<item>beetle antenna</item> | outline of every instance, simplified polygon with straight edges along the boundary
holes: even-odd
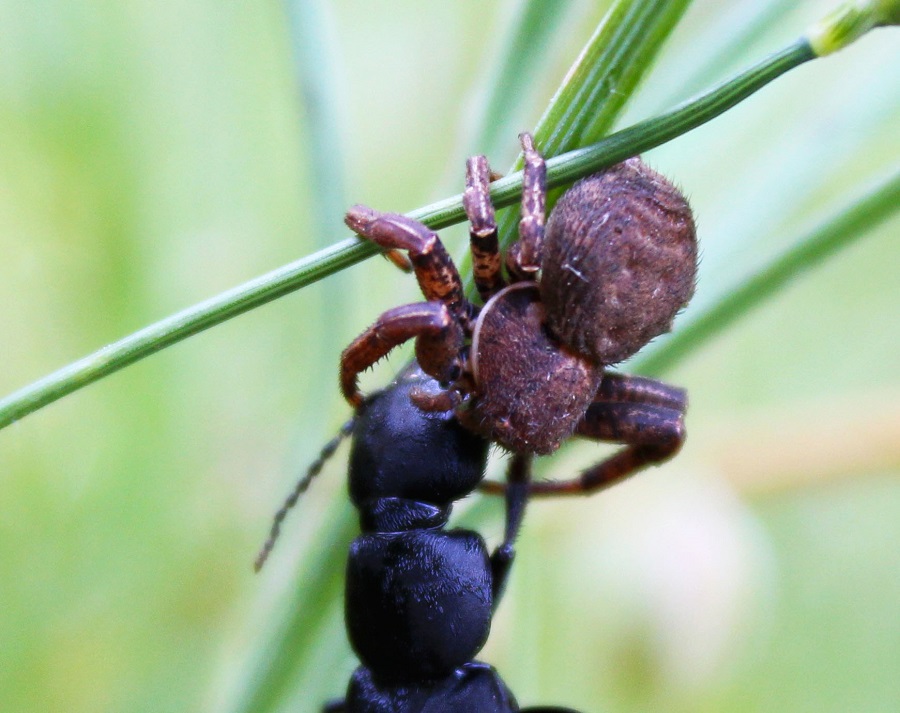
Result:
[[[356,414],[344,424],[338,432],[321,450],[318,456],[309,466],[305,474],[298,481],[290,494],[276,513],[267,539],[256,557],[254,564],[254,571],[259,572],[265,563],[279,536],[282,523],[299,498],[309,487],[314,478],[319,474],[326,463],[335,452],[343,440],[351,434],[357,418]]]

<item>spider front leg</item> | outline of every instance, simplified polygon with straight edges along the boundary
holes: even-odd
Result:
[[[416,336],[416,357],[423,371],[441,382],[454,381],[460,374],[460,354],[463,344],[463,331],[459,322],[451,313],[447,305],[441,302],[425,302],[401,306],[384,312],[378,320],[350,344],[342,353],[340,365],[340,381],[343,394],[354,408],[358,408],[364,400],[357,386],[359,373],[373,365],[397,346]]]
[[[470,225],[470,248],[473,264],[473,279],[482,302],[486,302],[506,285],[502,275],[496,220],[489,187],[491,176],[489,165],[485,156],[480,155],[469,158],[466,165],[466,188],[463,195],[463,203]]]
[[[422,293],[429,302],[437,301],[443,303],[455,318],[465,324],[469,321],[471,306],[463,295],[462,283],[458,271],[438,236],[425,225],[403,215],[390,213],[381,213],[365,206],[356,205],[346,213],[345,224],[359,235],[370,240],[388,250],[400,249],[408,252]]]
[[[507,269],[515,279],[521,281],[534,279],[542,263],[546,205],[546,167],[543,157],[537,152],[531,135],[523,132],[519,137],[523,150],[524,170],[520,220],[519,225],[519,239],[510,249],[507,254]]]

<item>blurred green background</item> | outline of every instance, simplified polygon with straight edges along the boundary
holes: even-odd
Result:
[[[308,131],[317,107],[297,86],[286,9],[277,2],[195,0],[173,4],[123,0],[0,0],[0,394],[6,394],[157,319],[344,237],[339,209],[318,220],[315,203],[343,173],[345,200],[404,212],[460,190],[464,156],[486,150],[499,171],[512,164],[518,131],[532,126],[604,11],[605,2],[546,3],[559,22],[534,53],[533,77],[494,146],[477,146],[479,112],[517,3],[327,3],[318,38],[333,82],[338,142],[331,171],[311,169]],[[532,505],[509,590],[482,658],[496,665],[522,704],[551,703],[596,711],[897,711],[900,690],[900,224],[895,218],[772,300],[665,378],[690,389],[689,442],[679,459],[597,498]],[[254,577],[250,563],[291,483],[349,413],[336,388],[337,353],[384,308],[416,299],[415,283],[378,258],[211,330],[53,405],[0,432],[0,711],[317,711],[323,699],[341,694],[354,663],[340,623],[340,576],[348,537],[342,450],[298,508],[266,570]],[[647,161],[682,185],[695,206],[704,256],[694,310],[709,304],[736,280],[895,171],[900,153],[899,33],[879,30],[833,57],[799,68],[714,122],[646,155]],[[619,125],[660,111],[795,39],[834,2],[696,0]],[[282,623],[298,601],[309,613],[308,636],[275,703],[248,703]],[[600,457],[599,447],[579,444],[540,464],[542,476],[563,478]],[[495,507],[476,521],[491,542],[503,533]],[[400,354],[364,382],[373,389],[403,362]],[[464,231],[446,231],[452,253],[464,252]]]

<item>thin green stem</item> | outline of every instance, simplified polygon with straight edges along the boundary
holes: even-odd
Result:
[[[815,57],[806,41],[801,40],[739,75],[653,119],[640,122],[613,134],[595,145],[570,152],[555,160],[548,160],[548,186],[566,185],[585,175],[667,142],[717,117],[786,72]],[[557,169],[550,175],[550,165]]]
[[[351,238],[257,278],[136,332],[4,398],[0,403],[0,428],[68,394],[199,332],[314,282],[373,255],[377,251],[370,243]],[[711,120],[786,72],[815,57],[806,41],[799,41],[705,93],[656,118],[644,121],[611,135],[593,146],[548,160],[548,183],[551,187],[563,185],[638,153],[659,145]],[[462,196],[458,195],[413,212],[409,215],[437,230],[463,220]],[[512,204],[520,196],[522,176],[518,171],[493,183],[491,193],[496,206],[500,207]]]
[[[11,394],[0,401],[0,429],[30,413],[64,396],[182,340],[287,294],[358,262],[362,257],[358,248],[369,248],[358,240],[351,238],[331,246],[310,256],[270,272],[168,317],[103,348]]]
[[[760,42],[763,36],[795,9],[781,0],[759,0],[754,3],[732,3],[723,17],[692,39],[692,44],[702,53],[698,56],[694,51],[666,59],[668,74],[679,79],[668,85],[666,94],[658,97],[655,111],[663,110],[691,96],[719,80],[725,70],[736,56]]]
[[[900,210],[900,172],[874,189],[802,239],[792,242],[792,246],[738,285],[709,309],[686,323],[680,324],[677,331],[659,349],[645,357],[634,360],[634,367],[643,374],[656,376],[670,370],[687,356],[717,336],[741,317],[814,268],[843,249],[862,239]]]

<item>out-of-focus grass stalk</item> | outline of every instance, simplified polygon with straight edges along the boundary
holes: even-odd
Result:
[[[306,120],[303,127],[310,174],[314,179],[310,184],[315,193],[311,206],[311,220],[313,228],[323,241],[339,224],[346,205],[344,171],[344,155],[339,128],[340,119],[334,94],[335,81],[329,47],[325,14],[327,9],[322,0],[288,0],[287,5],[294,63],[302,109]]]
[[[287,587],[283,605],[265,617],[269,627],[244,664],[242,679],[234,685],[228,705],[240,711],[267,711],[277,709],[292,692],[303,672],[310,670],[310,659],[323,629],[328,626],[335,602],[340,601],[343,584],[342,568],[334,565],[334,556],[354,534],[356,524],[344,502],[332,504],[324,526],[317,531],[315,547],[306,549],[310,556],[304,557]],[[309,184],[315,192],[310,222],[321,240],[339,227],[346,203],[341,135],[327,26],[325,0],[287,0],[291,44],[304,118],[305,147],[309,173],[316,179]],[[344,292],[338,289],[329,306],[340,315],[346,303]],[[316,344],[332,348],[328,335],[322,335]]]
[[[572,0],[557,0],[552,4],[542,0],[520,0],[513,8],[514,14],[509,32],[503,37],[497,60],[492,68],[486,68],[488,75],[484,99],[474,109],[475,116],[470,129],[476,137],[471,141],[478,151],[489,155],[514,141],[516,129],[511,124],[510,116],[516,116],[518,108],[528,94],[528,87],[539,73],[541,61],[545,59],[548,45],[552,44],[553,38],[573,4]]]

